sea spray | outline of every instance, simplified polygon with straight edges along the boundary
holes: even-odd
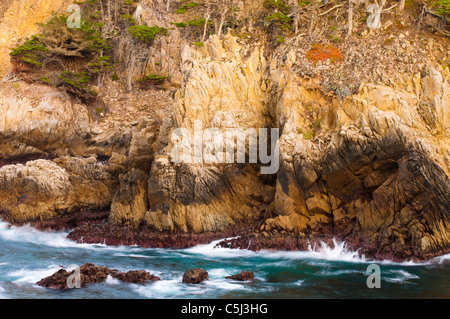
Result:
[[[331,244],[320,243],[313,245],[306,251],[254,251],[216,247],[220,240],[186,249],[171,249],[128,247],[110,247],[103,245],[78,244],[65,238],[66,232],[41,232],[29,226],[11,227],[6,223],[0,221],[0,286],[5,288],[0,293],[0,298],[177,298],[253,298],[344,297],[367,293],[366,278],[367,265],[374,262],[359,256],[358,251],[350,251],[345,243],[335,241]],[[412,262],[398,263],[387,261],[377,262],[381,269],[382,288],[378,293],[383,297],[421,297],[432,291],[443,297],[449,294],[442,287],[450,283],[449,256],[445,255],[424,264],[416,264]],[[89,286],[69,293],[60,293],[37,286],[37,281],[70,264],[83,264],[88,262],[123,270],[144,269],[162,278],[160,282],[142,285],[119,283],[111,279],[102,284]],[[202,267],[210,273],[210,279],[198,286],[186,285],[181,282],[184,271],[193,267]],[[224,278],[244,271],[253,271],[256,279],[250,282],[237,282]]]

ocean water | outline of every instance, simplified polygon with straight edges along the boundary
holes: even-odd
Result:
[[[29,226],[11,227],[5,222],[0,222],[0,298],[57,298],[66,299],[77,298],[150,299],[229,298],[422,298],[450,298],[450,255],[441,256],[425,263],[417,264],[411,262],[395,263],[387,261],[377,262],[381,270],[381,288],[368,289],[366,282],[370,274],[367,270],[368,266],[374,262],[346,249],[345,243],[336,243],[333,248],[324,245],[313,247],[304,252],[262,251],[258,252],[221,248],[214,248],[216,242],[187,249],[152,249],[136,247],[109,247],[104,245],[78,244],[66,238],[67,232],[40,232]],[[62,266],[81,265],[87,262],[123,271],[144,269],[157,276],[161,277],[162,281],[142,285],[123,283],[110,277],[103,283],[90,285],[82,289],[59,291],[36,286],[37,281],[56,272]],[[188,285],[181,282],[185,270],[198,267],[206,269],[209,273],[209,280],[199,285]],[[241,282],[225,279],[225,276],[233,275],[246,270],[255,272],[255,280],[251,282]]]

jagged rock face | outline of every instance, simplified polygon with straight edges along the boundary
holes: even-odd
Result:
[[[146,74],[159,74],[170,77],[169,80],[174,86],[180,86],[182,81],[183,74],[179,66],[180,61],[179,56],[180,51],[188,41],[182,37],[179,31],[171,23],[173,20],[168,16],[165,8],[165,4],[158,0],[141,0],[137,6],[136,10],[133,16],[137,24],[141,25],[154,26],[156,25],[161,27],[170,28],[171,30],[167,36],[156,38],[154,44],[150,48],[146,48],[148,57],[145,61],[137,64],[133,76],[142,76],[142,70]],[[137,52],[127,52],[127,48],[125,45],[119,53],[121,60],[129,54],[134,55]]]
[[[368,255],[386,258],[415,256],[424,260],[433,255],[445,252],[448,246],[449,222],[449,178],[437,164],[412,145],[407,147],[401,137],[401,131],[392,129],[381,139],[364,139],[360,145],[347,136],[339,137],[337,143],[328,147],[326,152],[317,158],[307,158],[308,151],[295,154],[293,163],[284,162],[279,173],[274,208],[280,216],[266,221],[262,228],[267,231],[275,229],[294,232],[305,238],[316,238],[334,236],[347,241],[355,248],[362,248]]]
[[[334,236],[347,241],[355,248],[360,248],[370,256],[403,259],[413,257],[424,259],[443,253],[449,250],[450,187],[448,174],[449,170],[449,83],[437,69],[429,68],[423,77],[413,74],[406,84],[407,92],[380,85],[363,84],[358,94],[339,102],[325,97],[303,80],[288,72],[289,58],[282,62],[273,62],[270,72],[273,86],[269,90],[279,98],[273,102],[278,122],[283,131],[280,143],[281,168],[278,174],[273,210],[279,216],[267,220],[262,230],[280,230],[298,234],[303,238],[311,239]],[[315,117],[322,127],[333,131],[319,133],[317,137],[306,136],[304,122],[305,109],[315,110]]]
[[[255,49],[248,60],[242,60],[245,51],[229,36],[222,42],[212,36],[201,51],[186,49],[182,52],[185,81],[176,96],[173,125],[193,130],[195,120],[199,119],[209,127],[262,127],[272,125],[279,127],[282,133],[280,140],[280,164],[275,187],[263,195],[256,181],[261,181],[260,176],[252,172],[241,178],[240,169],[232,165],[226,167],[188,164],[173,165],[169,156],[171,145],[170,141],[162,146],[151,171],[149,185],[149,211],[146,217],[147,224],[158,230],[201,232],[207,230],[221,230],[238,221],[231,212],[237,202],[243,207],[241,198],[253,198],[253,205],[265,206],[274,217],[267,219],[261,227],[262,231],[291,233],[306,240],[337,237],[350,242],[352,246],[374,257],[403,259],[414,256],[422,260],[449,250],[450,213],[449,192],[449,82],[437,69],[429,68],[422,74],[413,75],[398,87],[362,83],[358,94],[341,99],[321,93],[316,79],[305,79],[291,72],[290,68],[297,57],[290,53],[266,65],[259,49]],[[241,194],[229,191],[236,185],[248,185],[250,179],[256,182]],[[313,127],[315,134],[305,134]]]
[[[173,146],[169,135],[174,128],[184,128],[193,135],[196,128],[196,121],[201,121],[201,128],[215,128],[219,130],[227,128],[264,128],[268,126],[268,119],[262,100],[262,92],[260,88],[262,79],[262,68],[266,64],[259,48],[250,52],[245,59],[246,52],[241,52],[235,38],[227,36],[223,42],[216,36],[212,36],[201,50],[192,51],[187,45],[181,53],[184,76],[182,87],[176,94],[176,103],[174,107],[174,118],[161,133],[161,139],[165,139],[153,164],[149,182],[149,201],[150,209],[145,218],[146,225],[159,231],[205,232],[212,231],[220,231],[237,224],[247,224],[257,220],[270,202],[273,195],[273,187],[267,185],[258,174],[257,167],[231,164],[192,164],[186,163],[174,164],[170,155]]]
[[[270,55],[263,50],[265,44],[241,45],[236,37],[228,35],[221,39],[212,35],[201,48],[189,47],[176,29],[156,40],[145,60],[124,71],[136,79],[141,73],[168,75],[172,84],[180,89],[175,93],[173,109],[161,125],[153,119],[141,118],[131,126],[119,122],[98,124],[91,120],[88,108],[46,86],[21,84],[18,88],[8,83],[0,85],[0,164],[19,161],[35,155],[57,159],[32,161],[22,165],[0,166],[0,210],[13,222],[53,219],[82,208],[99,208],[111,206],[108,227],[86,227],[86,236],[91,228],[113,236],[121,226],[125,235],[136,234],[143,228],[153,230],[147,245],[165,245],[155,239],[163,231],[169,240],[171,233],[182,233],[177,245],[192,233],[219,232],[238,227],[260,226],[268,243],[271,235],[290,234],[295,240],[289,241],[289,248],[301,248],[306,241],[334,237],[346,240],[350,246],[375,257],[405,259],[413,256],[422,259],[450,251],[449,229],[450,117],[448,110],[450,103],[449,72],[430,62],[422,73],[397,75],[389,85],[362,83],[356,95],[323,94],[320,77],[309,78],[300,76],[295,62],[306,58],[290,46],[303,40],[289,41]],[[196,121],[201,121],[201,129],[214,128],[221,132],[229,128],[260,128],[275,127],[280,129],[280,170],[272,176],[264,176],[259,173],[260,164],[174,164],[171,155],[174,146],[171,133],[180,127],[191,133],[196,129]],[[10,60],[6,50],[14,45],[15,29],[22,37],[36,33],[35,22],[42,22],[54,11],[67,5],[67,1],[30,1],[35,6],[24,6],[24,19],[14,19],[24,1],[16,0],[4,13],[0,28],[0,58]],[[141,24],[171,27],[170,15],[165,14],[163,4],[157,0],[141,0],[133,17]],[[127,60],[134,52],[122,41],[114,53],[116,60]],[[1,62],[0,74],[5,75],[9,65]],[[92,154],[101,155],[109,160],[101,164]],[[133,243],[135,238],[127,238],[126,242]],[[211,146],[207,140],[202,146]],[[120,244],[120,235],[114,241]]]
[[[109,217],[109,221],[114,224],[118,224],[135,229],[138,229],[142,222],[147,211],[147,187],[148,175],[141,170],[133,168],[127,173],[120,176],[120,186],[113,199],[111,206],[111,212]]]
[[[72,213],[82,210],[109,209],[119,183],[118,176],[126,173],[132,168],[149,171],[152,163],[157,131],[155,120],[144,117],[139,119],[136,125],[125,127],[118,125],[111,126],[99,131],[97,124],[91,120],[86,105],[74,103],[69,97],[53,88],[45,86],[21,83],[16,92],[9,84],[1,84],[0,109],[0,169],[1,173],[0,190],[2,197],[0,201],[0,211],[5,213],[9,221],[18,223],[67,217],[67,213]],[[131,205],[139,216],[138,207],[143,207],[140,215],[145,215],[147,204],[146,176],[141,182],[144,192],[140,197],[141,204]],[[121,206],[122,215],[127,205],[119,200],[113,209]],[[49,159],[56,157],[54,161],[49,160],[29,161],[36,158]],[[18,165],[2,166],[2,164],[18,164]],[[136,202],[138,198],[130,200]],[[124,197],[119,194],[118,198]]]
[[[204,127],[227,128],[266,128],[270,119],[267,115],[268,111],[263,102],[263,93],[261,87],[263,80],[263,71],[267,65],[261,48],[256,47],[246,52],[236,41],[236,37],[228,36],[221,40],[213,34],[201,49],[197,50],[192,50],[186,45],[181,53],[182,69],[184,73],[184,81],[181,88],[176,95],[176,104],[174,108],[174,126],[194,130],[194,122],[200,120]]]
[[[220,231],[237,224],[247,224],[258,219],[261,212],[265,210],[273,195],[273,187],[266,185],[256,176],[256,172],[250,167],[246,169],[231,165],[222,168],[214,167],[203,168],[182,164],[174,168],[165,157],[156,159],[149,182],[149,201],[150,209],[145,218],[146,225],[158,231],[206,232],[213,231]]]
[[[9,72],[10,66],[10,62],[9,49],[14,46],[18,40],[34,35],[38,29],[37,23],[45,21],[53,12],[62,11],[66,11],[68,5],[72,4],[73,0],[57,0],[53,1],[43,0],[18,0],[10,1],[2,1],[5,5],[3,16],[0,16],[0,76],[4,76]]]
[[[7,165],[0,168],[0,207],[7,220],[19,223],[56,218],[66,213],[85,208],[93,209],[104,208],[110,204],[116,188],[114,178],[107,172],[102,164],[97,163],[96,158],[92,157],[87,159],[64,157],[53,161],[45,160],[28,161],[25,166],[21,164],[13,165]]]
[[[80,149],[84,135],[89,132],[88,117],[88,112],[85,106],[78,104],[73,104],[68,97],[56,90],[45,86],[32,87],[24,85],[18,89],[28,97],[22,97],[10,86],[3,84],[0,88],[0,112],[2,116],[0,122],[0,156],[4,158],[22,156],[30,154],[44,154],[50,152],[65,156],[69,151],[76,151]],[[37,88],[39,92],[39,96],[33,93]]]

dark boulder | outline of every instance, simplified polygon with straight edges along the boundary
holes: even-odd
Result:
[[[226,279],[230,279],[240,281],[250,281],[254,279],[254,275],[253,272],[248,271],[244,271],[236,275],[231,276],[227,276]]]
[[[79,271],[80,286],[83,287],[89,284],[96,283],[100,283],[105,281],[109,275],[124,282],[142,284],[151,281],[157,281],[161,279],[157,276],[151,275],[147,272],[143,270],[128,271],[127,273],[123,273],[115,269],[109,269],[105,266],[101,267],[90,263],[80,266]],[[68,289],[67,282],[68,278],[75,273],[76,270],[69,272],[64,269],[60,269],[56,273],[37,282],[37,285],[48,288],[59,289]]]
[[[197,268],[193,269],[190,269],[184,273],[182,282],[185,283],[194,284],[198,284],[204,281],[209,279],[208,274],[208,272],[203,269]]]
[[[112,273],[111,276],[122,281],[132,283],[144,283],[150,281],[154,281],[152,282],[159,281],[160,277],[152,275],[151,275],[147,272],[143,270],[136,270],[134,271],[129,271],[126,273],[119,272],[117,273]]]

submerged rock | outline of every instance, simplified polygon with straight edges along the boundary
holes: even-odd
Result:
[[[126,273],[119,272],[117,273],[112,273],[111,276],[122,281],[132,283],[144,283],[150,281],[154,281],[152,282],[159,281],[160,277],[153,275],[151,275],[147,272],[143,270],[136,270],[134,271],[129,271]]]
[[[153,282],[161,279],[157,276],[151,275],[147,272],[143,270],[129,271],[124,273],[114,269],[109,269],[104,266],[102,267],[89,263],[79,266],[80,286],[83,287],[89,284],[104,282],[107,278],[109,276],[125,282],[141,284],[151,281]],[[56,273],[37,282],[37,285],[48,288],[59,289],[68,289],[67,282],[68,278],[78,270],[74,270],[69,272],[64,269],[60,269]]]
[[[249,271],[245,271],[235,275],[231,276],[227,276],[226,279],[230,279],[240,281],[250,281],[254,279],[254,273]]]
[[[207,271],[203,269],[197,268],[193,269],[190,269],[184,273],[182,281],[183,283],[194,284],[198,284],[204,281],[209,279]]]

